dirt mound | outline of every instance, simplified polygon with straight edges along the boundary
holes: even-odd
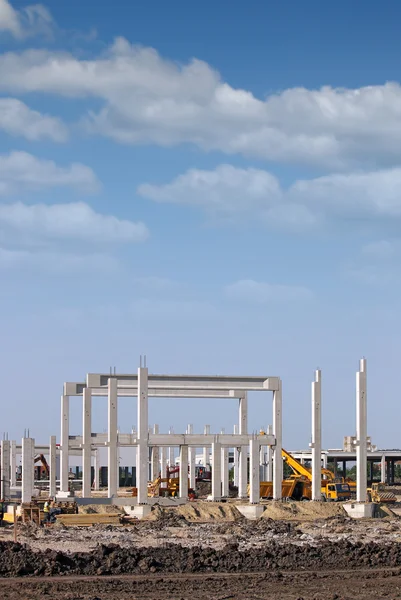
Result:
[[[179,506],[176,510],[180,514],[184,516],[187,521],[192,522],[204,522],[227,521],[233,522],[234,521],[243,520],[243,516],[241,514],[233,504],[212,502],[195,502]]]
[[[142,523],[148,523],[152,525],[152,529],[161,529],[165,527],[184,527],[189,525],[189,524],[184,515],[178,512],[178,508],[166,508],[158,506],[155,506],[149,516],[142,520]]]
[[[78,510],[79,514],[121,514],[121,507],[113,505],[90,504],[88,505],[79,506]]]
[[[333,517],[337,515],[347,516],[341,503],[340,504],[332,502],[324,503],[326,502],[268,502],[265,510],[262,515],[262,519],[266,518],[284,520],[300,520],[305,521]]]

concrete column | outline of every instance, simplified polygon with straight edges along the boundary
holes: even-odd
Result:
[[[247,466],[248,458],[248,446],[241,446],[239,454],[239,475],[238,498],[247,498],[247,476],[248,464]],[[247,393],[245,392],[243,397],[239,399],[239,434],[248,434],[248,402]]]
[[[222,493],[222,497],[226,498],[229,497],[229,449],[226,447],[222,447],[221,452],[221,471]]]
[[[82,497],[87,498],[91,496],[91,423],[92,401],[92,392],[91,388],[84,388],[83,393],[83,432],[82,455]]]
[[[160,465],[161,479],[166,478],[167,474],[167,448],[163,447],[160,447]]]
[[[273,496],[274,500],[280,500],[282,497],[283,463],[282,456],[282,383],[280,378],[279,381],[279,389],[273,392],[273,434],[275,437],[275,444],[273,456]]]
[[[356,434],[357,480],[357,502],[367,502],[367,370],[366,359],[361,359],[360,364],[360,369],[356,375],[356,419],[357,423]]]
[[[11,445],[9,440],[1,440],[1,467],[0,465],[1,472],[1,498],[5,500],[10,499],[10,463]]]
[[[16,485],[16,471],[17,467],[16,462],[16,443],[15,441],[11,441],[11,445],[10,466],[10,483],[11,487],[15,487]]]
[[[209,453],[209,447],[204,447],[203,452],[203,462],[205,470],[206,472],[207,466],[210,462]],[[204,429],[204,433],[205,435],[209,435],[210,433],[210,425],[205,425]]]
[[[23,438],[22,441],[22,503],[30,503],[33,495],[34,479],[34,439],[30,438]]]
[[[213,442],[212,445],[212,501],[221,501],[221,445],[217,442]]]
[[[49,446],[49,496],[53,498],[56,496],[57,489],[56,488],[56,436],[51,436]]]
[[[273,453],[272,446],[269,445],[267,448],[267,471],[266,475],[267,479],[266,480],[270,482],[273,480]],[[267,429],[267,431],[268,435],[272,435],[273,431],[272,427],[270,424]]]
[[[94,489],[95,491],[99,491],[100,487],[100,481],[99,483],[100,473],[100,468],[101,466],[100,461],[100,457],[99,448],[95,448],[94,459]]]
[[[336,479],[338,475],[338,463],[337,458],[333,458],[333,472]]]
[[[188,497],[188,446],[183,444],[180,448],[180,459],[179,482],[179,497],[187,499]]]
[[[238,489],[239,483],[239,450],[236,446],[233,450],[234,468],[234,484]],[[234,428],[233,432],[234,434],[238,434],[238,426],[234,424]]]
[[[139,471],[137,475],[138,501],[139,504],[147,504],[148,500],[147,488],[148,480],[148,459],[149,455],[148,444],[148,370],[145,366],[138,368],[138,414],[137,418],[138,426],[138,463]]]
[[[258,504],[260,501],[260,496],[259,455],[259,443],[255,438],[251,438],[250,441],[250,500],[249,500],[251,504]]]
[[[315,380],[312,384],[312,441],[311,445],[312,451],[312,500],[316,501],[320,501],[322,497],[321,490],[321,452],[322,448],[321,431],[321,370],[315,370]]]
[[[175,449],[174,447],[170,447],[168,450],[168,464],[170,468],[173,468],[175,465]],[[169,429],[169,434],[173,434],[173,430],[171,429]]]
[[[108,381],[108,497],[112,497],[117,495],[117,425],[117,413],[118,391],[117,378],[109,378]]]
[[[386,483],[386,456],[383,454],[381,458],[381,483]]]
[[[60,449],[60,491],[66,494],[69,490],[69,476],[68,478],[69,470],[69,396],[61,395],[61,426]]]
[[[159,447],[157,447],[153,446],[151,450],[151,480],[153,481],[159,476],[160,470],[160,454]],[[159,433],[159,426],[155,423],[153,430],[154,435]]]
[[[195,489],[196,485],[196,447],[190,446],[188,450],[189,472],[189,485],[191,489]],[[193,433],[193,425],[188,423],[187,430],[187,434],[192,435]]]

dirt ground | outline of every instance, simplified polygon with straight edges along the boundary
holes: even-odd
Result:
[[[269,503],[261,519],[254,521],[245,520],[233,503],[197,502],[169,509],[156,506],[147,519],[118,527],[99,525],[87,528],[56,526],[49,528],[21,526],[18,533],[18,544],[12,542],[12,528],[0,530],[0,600],[116,600],[231,600],[340,600],[401,599],[401,520],[396,511],[387,510],[385,518],[354,520],[347,516],[341,505],[302,503]]]

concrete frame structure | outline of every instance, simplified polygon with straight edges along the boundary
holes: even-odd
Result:
[[[138,504],[148,504],[147,492],[149,448],[180,448],[180,464],[188,464],[191,448],[201,447],[212,450],[212,500],[219,500],[223,494],[222,483],[226,481],[226,462],[222,450],[230,448],[239,448],[238,488],[240,497],[247,498],[247,471],[248,449],[252,438],[252,449],[257,459],[257,477],[259,482],[259,452],[262,445],[273,448],[273,495],[275,500],[281,499],[283,468],[281,452],[282,448],[282,386],[279,377],[236,377],[149,375],[146,367],[139,367],[137,374],[126,375],[108,374],[88,374],[86,383],[65,383],[62,399],[61,432],[61,492],[68,492],[69,414],[69,396],[83,396],[83,437],[75,436],[75,444],[81,444],[83,455],[87,458],[83,462],[83,478],[85,482],[85,496],[89,491],[87,482],[90,452],[87,447],[88,433],[91,427],[90,422],[89,397],[108,396],[108,433],[107,438],[109,475],[108,480],[108,497],[114,497],[117,492],[117,446],[137,446],[137,474]],[[201,398],[237,398],[239,402],[239,434],[196,434],[192,433],[180,434],[149,433],[148,414],[148,397]],[[248,391],[273,391],[273,434],[248,436]],[[137,434],[117,434],[117,409],[118,397],[130,397],[138,396],[137,413]],[[180,481],[181,497],[187,497],[188,479],[186,469],[180,469],[182,481]],[[90,448],[104,446],[104,435],[91,433]],[[251,499],[254,503],[259,493],[254,492]],[[220,470],[223,462],[224,473]]]

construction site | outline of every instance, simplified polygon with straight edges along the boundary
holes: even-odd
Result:
[[[134,374],[88,374],[83,382],[64,382],[61,400],[61,429],[50,436],[48,445],[38,445],[27,430],[21,442],[4,438],[1,443],[1,490],[3,514],[0,542],[1,597],[6,599],[31,598],[116,600],[120,598],[193,598],[221,600],[231,598],[399,598],[401,586],[401,480],[397,476],[401,450],[377,448],[369,438],[367,412],[367,361],[363,358],[356,373],[355,436],[345,436],[342,449],[325,449],[322,444],[322,373],[318,369],[311,384],[311,442],[309,448],[300,450],[282,448],[282,421],[283,385],[279,376],[234,377],[167,375],[150,374],[142,364]],[[238,422],[227,424],[233,433],[211,431],[209,425],[188,425],[185,432],[161,432],[158,425],[149,423],[148,400],[153,397],[184,399],[195,402],[203,398],[227,398],[238,404]],[[271,423],[252,433],[248,431],[248,392],[271,392]],[[125,397],[137,398],[137,420],[130,433],[117,430],[118,400]],[[92,431],[92,412],[96,410],[96,397],[107,397],[108,413],[107,434]],[[70,401],[74,396],[82,399],[82,431],[70,432]],[[127,451],[129,466],[121,465],[121,450]]]

